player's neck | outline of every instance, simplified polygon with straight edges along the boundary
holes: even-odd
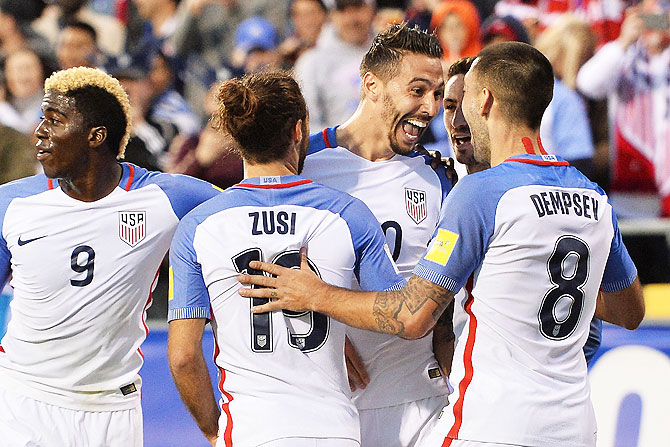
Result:
[[[244,177],[245,179],[249,178],[271,176],[275,176],[292,175],[297,174],[297,168],[291,163],[285,160],[279,160],[267,163],[263,163],[253,164],[245,160],[244,163]]]
[[[63,178],[59,179],[59,184],[62,190],[69,196],[75,199],[85,202],[93,202],[102,199],[111,193],[119,184],[123,171],[121,165],[114,160],[113,164],[109,163],[105,163],[100,166],[95,165],[91,167],[83,168],[87,171],[82,175],[71,178]]]
[[[379,161],[391,159],[395,154],[391,148],[388,140],[388,136],[385,132],[385,126],[379,123],[379,117],[374,117],[363,111],[360,106],[353,116],[343,124],[336,129],[336,137],[338,145],[347,149],[353,153],[361,157],[371,161]]]
[[[491,150],[491,166],[496,166],[512,156],[530,153],[541,155],[539,140],[539,129],[533,130],[524,126],[516,127],[511,127],[503,125],[496,128],[490,128]]]

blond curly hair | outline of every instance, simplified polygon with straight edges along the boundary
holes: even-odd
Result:
[[[58,71],[47,78],[44,85],[45,91],[54,90],[68,96],[73,92],[88,87],[97,87],[112,95],[118,102],[125,116],[126,125],[125,132],[120,141],[117,158],[122,159],[130,137],[131,124],[130,105],[128,96],[118,80],[103,71],[99,69],[87,67],[76,67]]]

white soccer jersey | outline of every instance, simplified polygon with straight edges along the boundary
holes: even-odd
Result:
[[[401,274],[407,280],[418,261],[424,253],[437,224],[443,200],[451,189],[451,184],[442,168],[435,170],[431,168],[429,158],[413,153],[409,156],[396,155],[389,160],[373,162],[354,154],[345,148],[337,146],[335,127],[311,136],[309,152],[304,165],[303,175],[338,190],[344,191],[361,200],[370,208],[385,233],[388,245]],[[353,399],[359,409],[371,409],[391,406],[450,393],[443,377],[438,374],[439,369],[433,353],[431,336],[411,341],[391,335],[347,327],[347,333],[365,364],[370,378],[370,384],[363,390],[359,389],[354,392]]]
[[[326,282],[348,288],[357,279],[370,290],[388,290],[402,287],[405,281],[397,274],[380,229],[370,211],[358,199],[295,175],[248,179],[190,213],[180,224],[172,244],[170,256],[173,280],[169,303],[169,319],[210,318],[214,329],[216,344],[215,362],[219,368],[222,414],[219,425],[225,446],[254,446],[276,439],[292,437],[339,438],[360,440],[357,412],[347,395],[348,385],[343,352],[346,326],[319,313],[280,311],[256,315],[250,314],[250,306],[267,300],[241,298],[238,293],[237,273],[249,272],[248,263],[253,260],[263,260],[289,267],[298,266],[300,261],[298,250],[305,245],[313,268]]]
[[[124,162],[122,178],[118,187],[107,196],[94,202],[83,202],[66,195],[56,182],[39,175],[0,186],[0,284],[4,284],[10,276],[15,295],[11,303],[11,318],[0,348],[0,385],[46,403],[76,410],[107,411],[132,408],[139,403],[141,382],[138,372],[142,364],[142,354],[139,348],[147,333],[144,317],[151,300],[151,290],[179,219],[195,206],[219,193],[210,184],[188,177],[151,172]]]
[[[631,285],[636,276],[636,270],[623,244],[612,209],[604,192],[566,162],[555,156],[524,155],[513,157],[491,169],[467,176],[458,183],[445,202],[445,208],[427,253],[413,273],[455,292],[467,283],[467,298],[456,303],[456,322],[461,315],[465,323],[455,328],[458,339],[450,381],[455,389],[451,398],[452,406],[445,409],[439,425],[447,447],[453,439],[542,447],[594,446],[596,434],[595,418],[590,400],[586,364],[582,348],[587,338],[599,288],[608,291],[620,290]]]

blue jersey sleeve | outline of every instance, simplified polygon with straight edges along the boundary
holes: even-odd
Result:
[[[609,256],[605,268],[601,285],[602,290],[606,292],[613,292],[625,289],[631,285],[637,276],[637,270],[623,242],[615,214],[612,211],[612,221],[614,228],[614,234],[611,245]]]
[[[589,335],[585,344],[583,350],[587,364],[588,365],[591,361],[595,355],[601,344],[602,325],[602,321],[597,318],[593,318],[590,325]]]
[[[482,183],[476,179],[480,174],[473,174],[462,179],[454,188],[453,192],[448,195],[441,209],[439,221],[425,254],[419,261],[413,273],[447,289],[455,293],[462,288],[468,278],[481,263],[493,231],[494,217],[499,195],[482,192]]]
[[[3,224],[7,210],[13,199],[20,197],[27,197],[47,190],[48,186],[48,179],[42,174],[17,180],[0,186],[0,290],[4,287],[11,274],[11,254],[7,246],[7,242],[2,235],[3,233]]]
[[[397,290],[404,287],[405,281],[399,274],[388,249],[384,235],[376,219],[372,213],[362,201],[355,198],[351,205],[347,207],[342,215],[349,225],[356,254],[356,263],[354,271],[362,290],[374,291]]]
[[[161,187],[168,197],[175,213],[180,220],[184,216],[191,210],[200,204],[219,194],[222,190],[207,182],[189,176],[176,174],[163,174],[170,177],[158,179],[157,184]]]
[[[167,197],[177,218],[181,220],[188,212],[200,204],[217,195],[223,190],[205,181],[185,175],[175,174],[169,174],[147,170],[125,162],[124,165],[132,166],[132,169],[124,169],[124,176],[121,181],[122,185],[126,180],[126,176],[133,175],[134,179],[132,183],[131,190],[143,187],[149,184],[155,184],[160,187]]]
[[[6,241],[0,234],[0,291],[8,281],[10,274],[10,265],[11,255],[7,247]]]
[[[168,301],[168,322],[176,319],[211,318],[209,295],[202,274],[201,267],[197,260],[197,256],[193,244],[194,235],[198,224],[193,218],[185,218],[178,226],[170,248],[170,285]]]

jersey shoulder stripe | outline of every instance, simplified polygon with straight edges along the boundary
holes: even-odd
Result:
[[[321,131],[310,135],[309,142],[308,155],[314,154],[324,149],[329,148],[333,148],[338,146],[336,138],[336,130],[338,126],[333,127],[324,129]]]
[[[29,197],[43,192],[49,190],[49,179],[43,174],[39,174],[37,175],[20,179],[1,185],[0,186],[0,234],[1,236],[2,223],[4,220],[5,213],[10,203],[15,199]]]
[[[122,163],[123,173],[119,186],[127,191],[133,191],[154,184],[162,190],[168,198],[177,218],[180,219],[193,208],[220,193],[221,189],[205,181],[181,174],[170,174],[148,170],[130,163]]]

